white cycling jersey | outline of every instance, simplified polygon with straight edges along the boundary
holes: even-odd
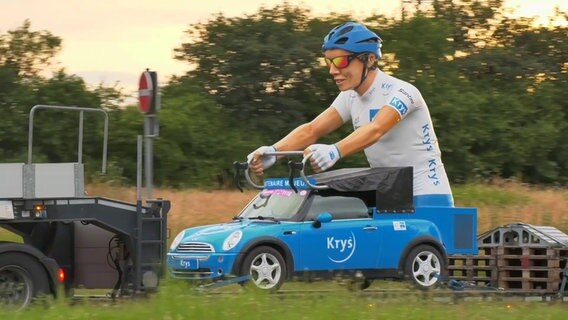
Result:
[[[377,75],[373,83],[366,93],[360,96],[353,90],[344,91],[339,94],[332,105],[338,111],[344,122],[351,119],[355,130],[371,122],[382,107],[390,107],[396,110],[401,116],[401,121],[397,124],[378,141],[364,150],[369,163],[371,167],[413,166],[414,170],[414,195],[451,195],[451,190],[441,157],[440,150],[427,105],[418,89],[410,83],[403,81],[378,70]]]

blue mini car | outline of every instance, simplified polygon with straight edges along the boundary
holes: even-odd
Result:
[[[359,281],[361,289],[368,287],[372,279],[389,278],[407,278],[420,288],[428,289],[442,281],[446,272],[447,256],[451,254],[477,254],[476,228],[477,212],[475,208],[461,208],[442,206],[414,207],[412,191],[412,167],[406,168],[378,168],[340,169],[300,178],[266,179],[262,190],[231,222],[188,228],[176,236],[167,255],[168,267],[172,277],[197,280],[217,280],[250,275],[250,280],[260,289],[277,290],[285,280],[329,278],[338,275]]]

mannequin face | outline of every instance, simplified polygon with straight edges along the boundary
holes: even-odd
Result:
[[[361,54],[354,54],[348,51],[340,49],[325,50],[324,55],[329,68],[329,73],[333,78],[340,91],[352,90],[353,89],[363,87],[363,85],[359,86],[364,69],[364,62],[356,56],[361,56]],[[369,54],[367,62],[369,67],[374,64],[375,58],[374,54]],[[366,85],[367,78],[364,83]]]

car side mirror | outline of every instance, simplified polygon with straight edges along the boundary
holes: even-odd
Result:
[[[328,212],[322,212],[317,216],[312,224],[314,228],[320,228],[322,224],[323,223],[327,223],[332,221],[332,215]]]

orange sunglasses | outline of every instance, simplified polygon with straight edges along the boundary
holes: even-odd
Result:
[[[330,67],[332,63],[336,68],[341,69],[348,67],[352,60],[361,55],[353,54],[350,55],[339,56],[329,59],[331,58],[324,58],[326,64],[329,68]]]

